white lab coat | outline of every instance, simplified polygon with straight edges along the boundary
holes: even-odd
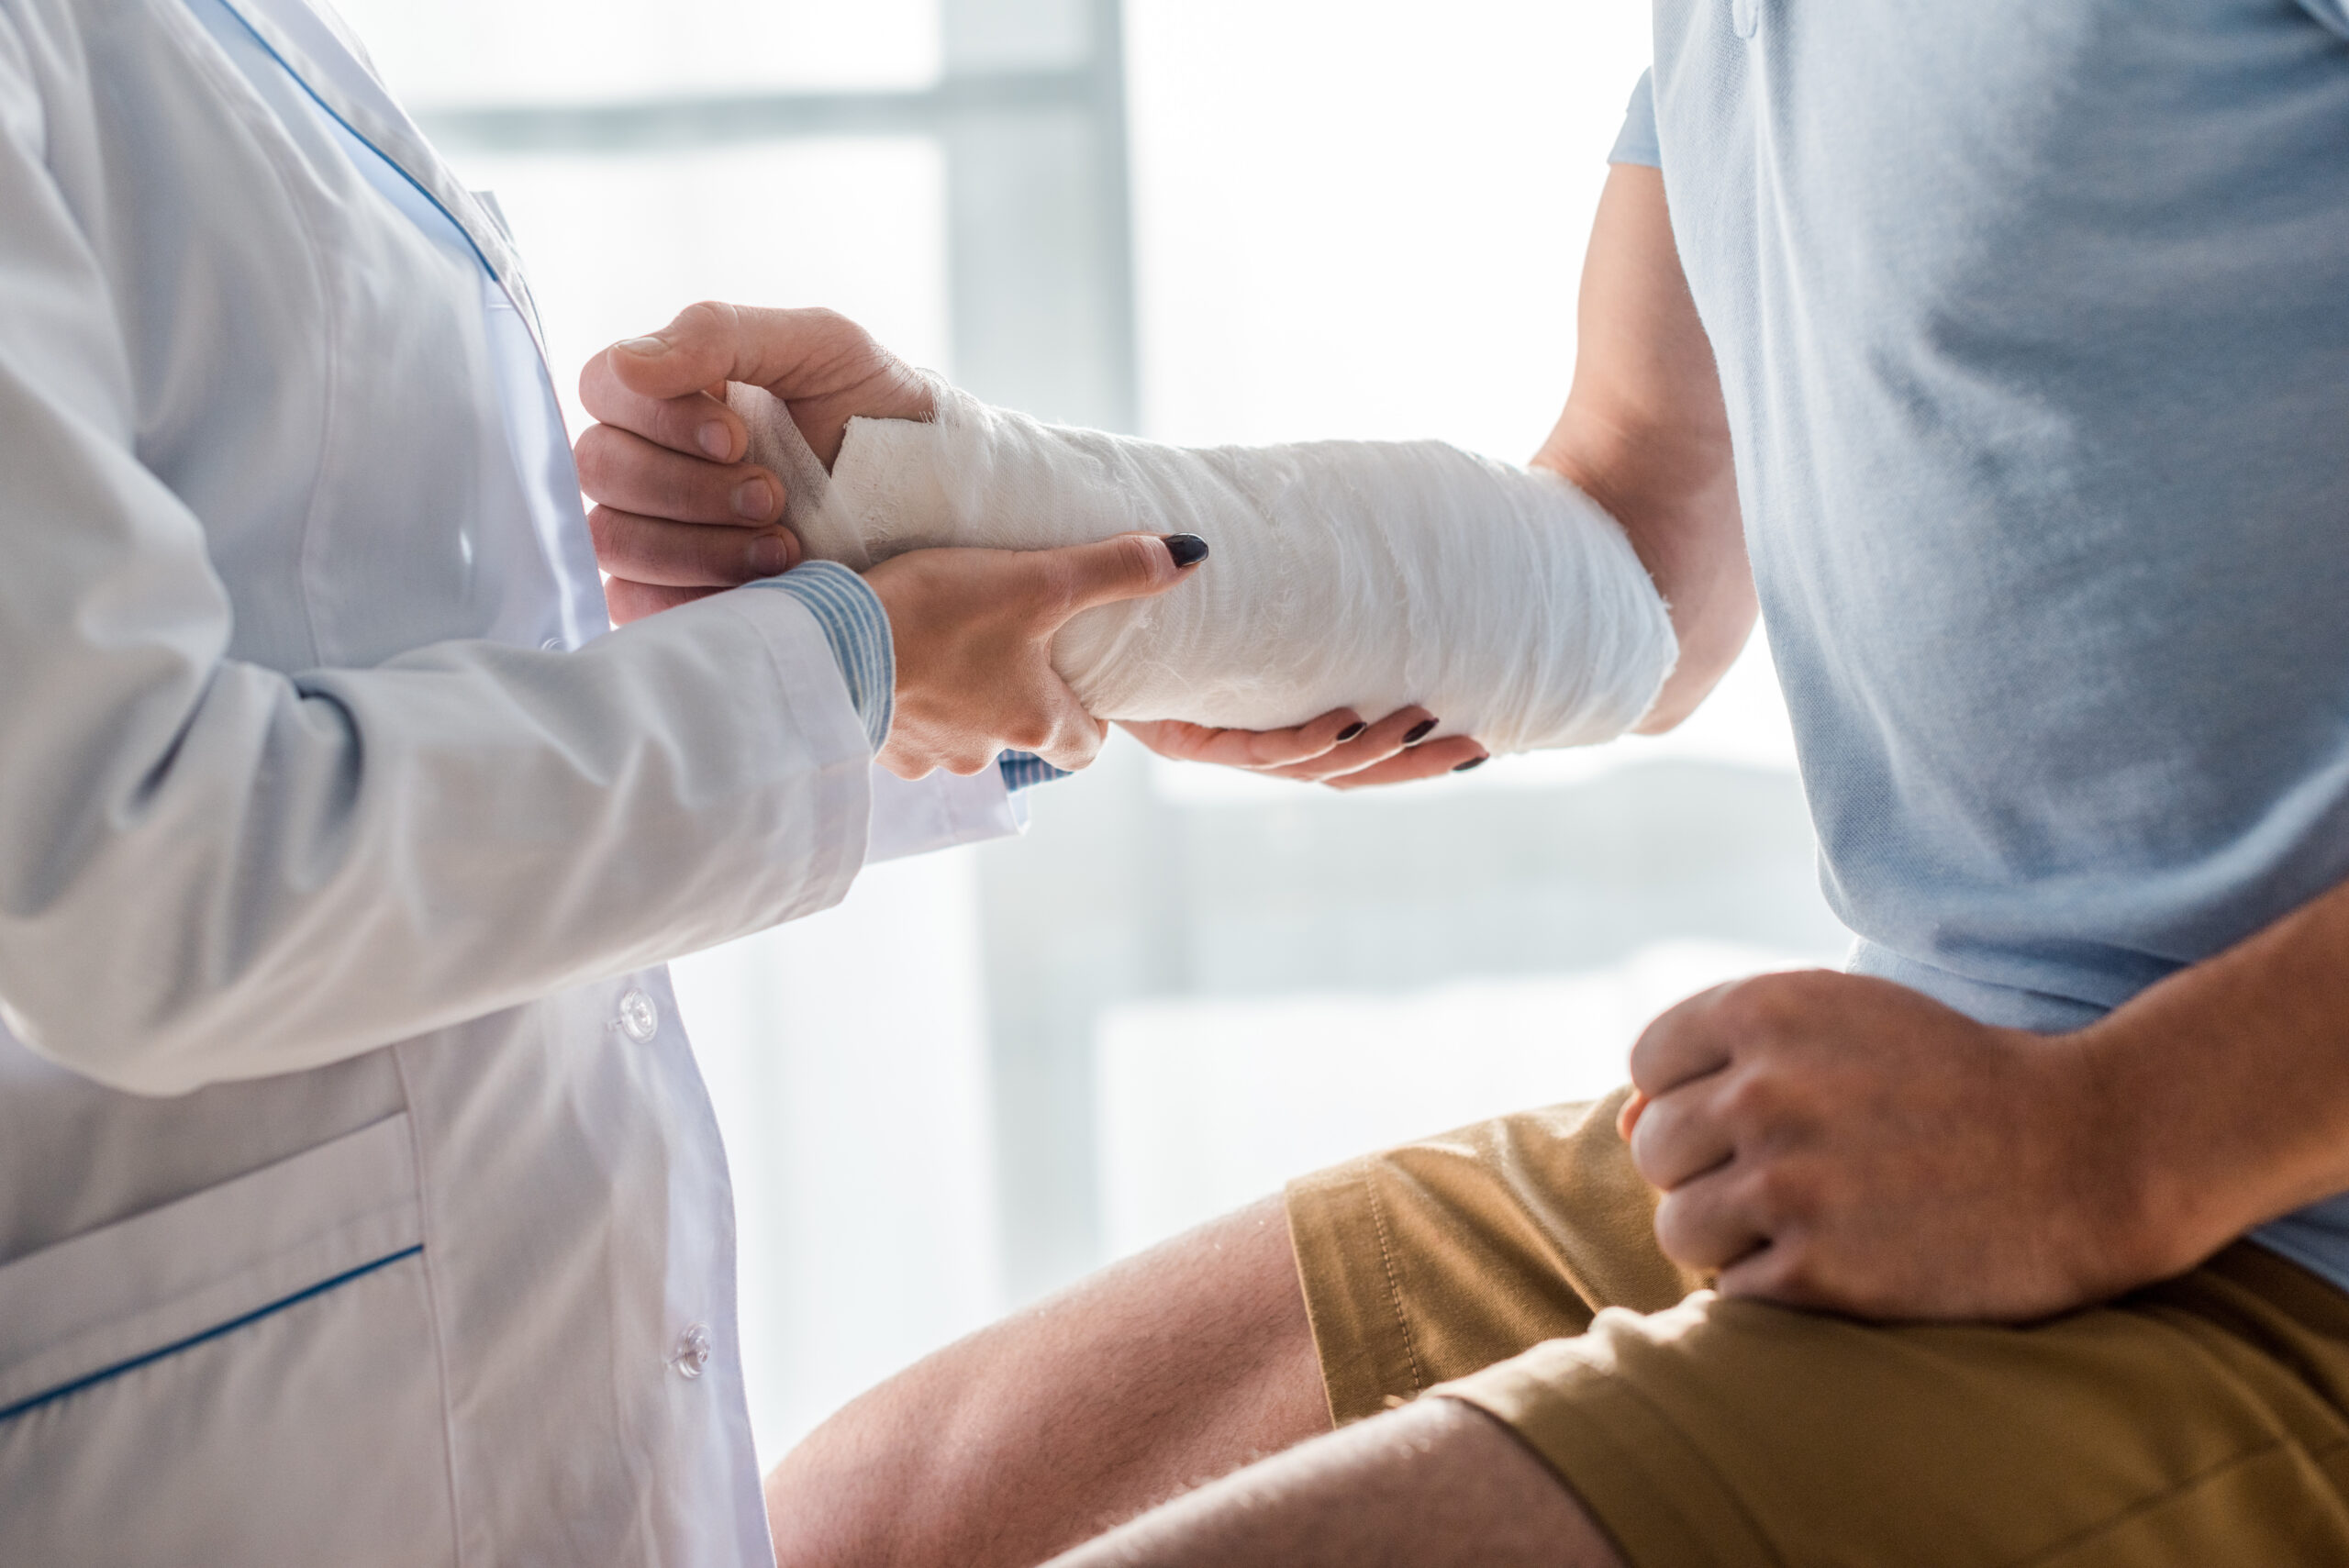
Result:
[[[602,602],[578,538],[530,517],[529,454],[501,407],[478,271],[431,244],[368,184],[318,124],[272,104],[179,0],[0,0],[0,1564],[739,1564],[771,1561],[735,1356],[730,1203],[716,1127],[658,962],[836,902],[864,860],[874,793],[867,743],[819,627],[790,595],[746,590],[686,606],[573,649]],[[532,308],[506,234],[452,179],[322,18],[288,0],[236,0],[290,72],[455,217],[526,321]],[[999,782],[885,789],[895,818],[874,832],[910,850],[1009,829]]]

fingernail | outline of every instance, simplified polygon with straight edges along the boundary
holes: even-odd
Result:
[[[1451,771],[1455,773],[1464,773],[1480,767],[1489,760],[1489,756],[1479,756],[1468,760],[1457,765]]]
[[[767,534],[753,539],[749,548],[749,556],[752,569],[759,576],[773,576],[786,571],[790,564],[790,548],[787,540],[776,534]]]
[[[636,355],[646,357],[656,357],[666,353],[671,346],[664,340],[656,337],[640,337],[620,340],[616,346]]]
[[[752,479],[741,484],[733,495],[732,505],[737,514],[745,518],[760,522],[766,522],[773,516],[773,491],[764,479]]]
[[[712,422],[701,427],[696,433],[697,444],[707,456],[721,462],[729,460],[731,453],[730,433],[723,423]]]
[[[1367,728],[1366,723],[1357,720],[1344,728],[1336,736],[1336,742],[1342,743],[1356,739]]]
[[[1440,719],[1430,717],[1413,728],[1403,737],[1403,745],[1407,747],[1415,745],[1424,740],[1439,727]]]
[[[1207,542],[1197,536],[1186,534],[1163,536],[1163,541],[1175,565],[1180,569],[1191,566],[1208,558],[1210,550]]]

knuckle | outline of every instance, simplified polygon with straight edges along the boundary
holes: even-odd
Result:
[[[808,344],[819,355],[835,365],[845,367],[860,365],[866,361],[884,357],[875,340],[860,323],[834,309],[820,306],[808,308],[799,322]]]
[[[687,306],[680,312],[674,324],[674,329],[682,335],[719,335],[730,328],[736,320],[733,307],[723,302],[704,298]]]
[[[1784,1103],[1781,1086],[1776,1074],[1765,1068],[1749,1063],[1729,1075],[1729,1080],[1720,1089],[1717,1103],[1718,1112],[1726,1121],[1751,1128],[1770,1121]]]
[[[691,563],[696,575],[706,582],[729,584],[743,580],[750,569],[747,545],[728,537],[727,532],[697,529],[688,535]]]
[[[1782,1159],[1765,1162],[1751,1173],[1746,1184],[1749,1199],[1757,1215],[1771,1224],[1783,1225],[1815,1215],[1819,1207],[1820,1191],[1816,1180],[1799,1162]]]
[[[602,493],[609,488],[613,472],[616,445],[615,433],[608,426],[597,424],[583,433],[573,450],[582,489],[592,497],[602,499]]]
[[[1685,1251],[1688,1238],[1689,1216],[1689,1201],[1678,1193],[1666,1193],[1657,1204],[1653,1219],[1653,1229],[1658,1241],[1668,1255],[1680,1258]]]
[[[1631,1162],[1635,1171],[1653,1186],[1669,1193],[1666,1178],[1674,1173],[1665,1166],[1661,1152],[1669,1141],[1655,1117],[1655,1107],[1652,1105],[1633,1130],[1628,1145]]]
[[[1716,1021],[1724,1031],[1740,1040],[1765,1040],[1775,1036],[1797,1007],[1781,975],[1765,975],[1732,983],[1718,996],[1714,1010]]]
[[[649,461],[640,465],[632,478],[660,515],[677,519],[692,517],[711,502],[707,493],[715,489],[722,499],[726,472],[707,464],[698,469],[673,460]]]
[[[598,505],[590,511],[587,517],[591,540],[599,558],[617,550],[625,539],[628,529],[628,519],[607,507]]]
[[[1164,545],[1152,536],[1133,534],[1125,536],[1115,541],[1119,555],[1123,558],[1119,564],[1130,575],[1142,580],[1154,580],[1159,574],[1158,566],[1162,561],[1171,567],[1172,558]]]
[[[1766,1251],[1741,1263],[1720,1284],[1722,1294],[1728,1296],[1797,1304],[1808,1297],[1807,1280],[1810,1265],[1808,1248],[1797,1238],[1773,1238]]]
[[[1024,751],[1036,752],[1052,747],[1055,739],[1055,727],[1042,717],[1030,715],[1019,717],[1006,725],[1002,739],[1008,748]]]
[[[1642,1033],[1633,1044],[1628,1059],[1630,1077],[1636,1086],[1653,1095],[1670,1086],[1664,1080],[1664,1064],[1665,1058],[1682,1026],[1680,1013],[1674,1011],[1655,1019]]]
[[[1080,586],[1077,568],[1064,552],[1053,551],[1039,555],[1034,583],[1034,591],[1041,618],[1056,621],[1070,613],[1079,595]]]

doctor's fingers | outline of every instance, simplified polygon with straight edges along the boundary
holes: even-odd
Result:
[[[598,506],[589,513],[588,523],[599,566],[612,576],[651,585],[685,588],[726,588],[782,573],[799,562],[803,554],[799,540],[786,528],[682,523]]]
[[[606,584],[607,609],[613,625],[623,626],[675,606],[724,591],[717,588],[685,588],[645,584],[614,576]]]
[[[701,456],[718,462],[737,462],[748,450],[749,435],[743,422],[715,393],[724,390],[720,382],[672,397],[657,398],[637,392],[621,381],[613,367],[613,350],[607,349],[592,358],[583,370],[579,389],[584,408],[597,421],[632,432],[677,452]]]
[[[750,463],[722,464],[674,452],[628,431],[600,424],[583,433],[574,450],[583,491],[594,501],[639,515],[695,523],[763,526],[781,522],[787,492],[772,471]]]

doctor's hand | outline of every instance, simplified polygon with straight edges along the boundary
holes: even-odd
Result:
[[[1097,755],[1106,732],[1051,666],[1051,643],[1061,627],[1085,608],[1163,593],[1190,576],[1206,553],[1197,539],[1132,533],[1085,545],[1036,551],[968,549],[915,550],[880,563],[864,574],[889,615],[897,666],[894,723],[879,761],[900,777],[916,780],[940,768],[961,775],[983,772],[1005,749],[1034,752],[1062,769],[1081,769]]]
[[[1915,991],[1876,978],[1815,972],[1765,975],[1716,988],[1668,1010],[1643,1033],[1631,1057],[1637,1094],[1620,1117],[1636,1167],[1664,1195],[1653,1223],[1664,1252],[1688,1268],[1717,1271],[1723,1293],[1880,1319],[2026,1321],[2117,1296],[2181,1266],[2152,1240],[2138,1201],[2147,1145],[2109,1095],[2087,1035],[2045,1036],[1983,1025]]]
[[[580,381],[583,404],[597,420],[575,447],[583,490],[596,504],[589,518],[600,566],[613,578],[607,591],[613,619],[622,624],[684,602],[786,570],[800,560],[799,541],[782,525],[786,494],[777,474],[745,462],[749,433],[721,396],[729,380],[760,385],[784,402],[817,456],[830,466],[852,417],[924,419],[932,413],[931,394],[917,373],[854,323],[830,311],[769,309],[703,302],[689,307],[659,332],[612,345],[588,363]]]

